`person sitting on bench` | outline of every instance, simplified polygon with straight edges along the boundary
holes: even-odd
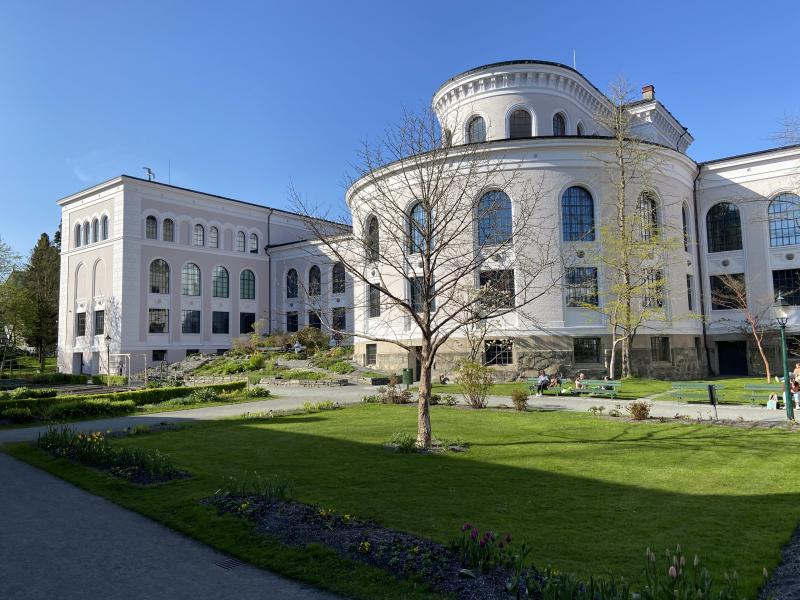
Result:
[[[583,389],[584,387],[584,382],[586,378],[585,374],[582,372],[580,372],[577,377],[575,381],[575,388],[578,389]]]
[[[543,396],[544,391],[546,391],[549,385],[550,380],[543,370],[540,370],[538,376],[537,381],[536,396],[539,397]]]

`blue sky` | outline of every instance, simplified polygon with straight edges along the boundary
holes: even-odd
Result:
[[[578,69],[602,90],[620,73],[636,86],[654,83],[657,96],[697,138],[689,153],[696,161],[767,148],[783,114],[800,114],[800,43],[796,40],[800,2],[535,2],[249,2],[97,1],[65,2],[0,0],[0,209],[0,236],[20,252],[27,253],[41,231],[54,232],[60,218],[56,199],[122,173],[141,176],[146,164],[165,182],[171,161],[171,183],[285,209],[289,182],[314,202],[338,206],[360,143],[395,122],[403,106],[421,108],[444,80],[465,69],[500,60],[530,58],[570,63],[575,49]]]

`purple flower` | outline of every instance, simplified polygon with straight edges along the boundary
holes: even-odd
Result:
[[[467,530],[471,529],[471,524],[467,523],[464,523],[462,526],[462,532],[466,532]]]
[[[485,547],[486,541],[485,539],[481,539],[479,543],[482,548]]]
[[[477,529],[473,528],[471,532],[471,537],[473,540],[477,539],[479,533]]]

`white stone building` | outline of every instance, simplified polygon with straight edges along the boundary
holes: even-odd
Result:
[[[370,332],[381,331],[414,346],[415,330],[392,320],[388,311],[369,311],[366,286],[343,272],[297,214],[127,176],[122,176],[62,199],[63,239],[59,333],[59,366],[62,371],[105,372],[105,351],[131,354],[152,361],[183,359],[187,352],[225,350],[253,319],[268,317],[271,331],[293,330],[311,324],[327,328],[333,321],[354,333],[356,360],[379,369],[415,368],[416,356],[387,343],[369,341]],[[654,210],[659,226],[682,232],[685,244],[674,252],[665,271],[664,322],[652,323],[636,338],[632,360],[636,373],[669,377],[760,372],[752,345],[741,331],[742,312],[714,305],[711,292],[721,274],[742,275],[752,307],[767,307],[781,290],[793,306],[800,303],[800,147],[785,147],[698,164],[685,154],[693,136],[656,98],[652,85],[643,87],[641,99],[626,106],[636,120],[635,134],[653,142],[664,167],[653,184]],[[560,251],[591,285],[603,291],[605,273],[590,261],[594,226],[610,208],[610,192],[599,157],[609,152],[611,140],[593,116],[610,102],[589,80],[572,68],[555,63],[524,60],[482,66],[451,78],[434,93],[432,106],[453,146],[477,145],[484,154],[543,182],[545,212],[558,221]],[[610,337],[603,316],[574,302],[575,286],[563,285],[494,325],[486,344],[486,358],[507,376],[542,368],[602,374],[607,367]],[[383,216],[363,209],[364,182],[355,182],[346,193],[356,239],[368,238],[370,225],[380,232]],[[440,354],[434,371],[447,373],[465,348],[457,335]],[[507,197],[509,215],[517,208],[518,189],[495,189]],[[800,333],[799,317],[792,313],[788,330]],[[768,339],[770,359],[778,359],[774,339]],[[399,175],[386,165],[386,177]]]

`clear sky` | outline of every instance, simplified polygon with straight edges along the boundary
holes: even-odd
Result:
[[[578,69],[603,91],[620,74],[637,86],[654,83],[657,96],[695,137],[690,156],[702,160],[767,148],[784,114],[800,114],[800,43],[798,36],[799,1],[636,2],[620,1],[487,2],[455,1],[349,2],[206,2],[87,0],[78,1],[0,0],[0,235],[16,249],[27,254],[41,231],[54,232],[60,218],[56,199],[122,173],[143,176],[142,166],[151,166],[159,179],[173,184],[277,207],[288,208],[287,188],[290,183],[316,203],[339,203],[361,140],[375,137],[397,120],[402,107],[421,108],[444,80],[466,69],[496,61],[526,58],[571,63],[576,51]]]

